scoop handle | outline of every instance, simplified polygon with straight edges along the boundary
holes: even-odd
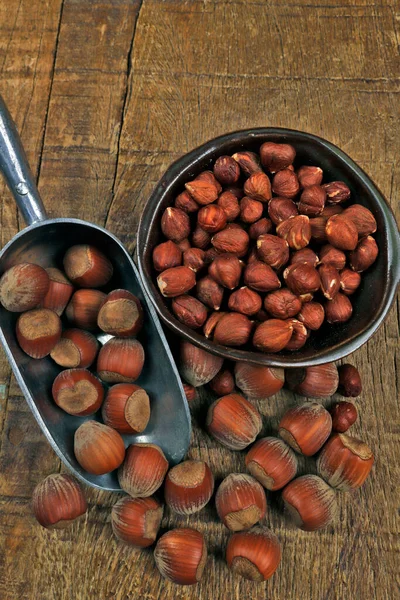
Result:
[[[0,172],[2,173],[27,225],[46,220],[47,215],[34,179],[29,166],[28,162],[18,131],[5,103],[0,94]]]

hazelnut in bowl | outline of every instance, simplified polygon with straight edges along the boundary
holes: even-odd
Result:
[[[308,366],[339,360],[364,344],[381,325],[392,304],[400,278],[400,238],[395,218],[383,195],[362,169],[347,155],[328,141],[307,133],[280,128],[259,128],[231,133],[214,139],[185,155],[170,166],[156,187],[144,210],[139,227],[137,252],[140,272],[145,289],[164,323],[179,336],[211,353],[230,359],[277,367]]]

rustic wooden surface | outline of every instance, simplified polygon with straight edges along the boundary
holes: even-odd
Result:
[[[109,227],[133,251],[138,220],[145,202],[157,180],[173,160],[209,138],[239,128],[272,125],[293,127],[321,135],[342,147],[373,177],[400,217],[399,121],[400,65],[399,57],[400,15],[397,0],[318,0],[219,0],[1,0],[0,5],[0,88],[19,127],[49,215],[81,217]],[[44,439],[13,378],[3,352],[0,358],[0,592],[1,600],[152,600],[191,599],[382,600],[399,598],[399,480],[399,307],[395,305],[382,329],[352,360],[363,373],[364,393],[357,401],[361,418],[353,431],[372,445],[378,457],[373,474],[360,491],[339,497],[340,515],[335,527],[310,535],[294,529],[283,516],[277,498],[271,498],[267,523],[279,535],[284,549],[280,570],[267,584],[253,585],[230,575],[224,563],[222,550],[228,535],[209,506],[189,522],[206,534],[211,554],[203,581],[195,588],[181,588],[162,581],[154,567],[150,551],[136,553],[113,539],[108,515],[116,496],[87,489],[90,508],[86,520],[62,532],[48,532],[35,523],[29,506],[32,489],[44,476],[61,469],[60,462]],[[190,456],[207,460],[219,479],[229,471],[243,469],[243,455],[227,452],[210,440],[200,427],[203,398],[193,405],[194,435]],[[1,244],[6,243],[23,225],[9,194],[1,181]],[[259,404],[269,432],[293,398],[286,392]],[[189,520],[166,515],[162,526],[186,525]]]

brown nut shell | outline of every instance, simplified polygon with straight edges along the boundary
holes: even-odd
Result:
[[[315,475],[305,475],[295,479],[289,483],[283,491],[282,496],[285,506],[297,527],[306,531],[315,531],[325,527],[333,522],[337,513],[337,504],[334,490],[326,484],[324,480]]]
[[[66,527],[73,521],[84,514],[87,509],[87,503],[81,487],[78,481],[72,476],[68,474],[56,473],[48,476],[35,487],[32,496],[32,509],[36,519],[43,527],[51,529],[54,528],[58,529]]]
[[[74,288],[72,284],[60,270],[55,268],[47,268],[46,270],[50,281],[48,290],[42,301],[41,301],[39,306],[42,308],[48,308],[54,311],[59,316],[61,316],[69,301],[72,295]]]
[[[104,395],[104,390],[101,383],[90,371],[80,368],[75,369],[67,369],[58,374],[53,383],[52,388],[52,394],[54,401],[59,407],[70,415],[81,416],[92,415],[99,409],[103,401]]]
[[[262,424],[261,416],[255,407],[241,395],[237,394],[229,394],[218,399],[208,408],[206,425],[210,435],[223,445],[232,450],[241,450],[245,448],[254,441],[261,430]]]
[[[267,437],[257,440],[246,455],[245,461],[248,471],[267,489],[273,491],[281,489],[296,476],[298,462],[295,453],[284,441],[274,437]]]
[[[33,309],[39,305],[44,299],[49,288],[50,282],[49,276],[45,269],[39,266],[31,263],[20,263],[8,269],[2,276],[0,280],[0,301],[6,310],[13,312],[22,312]]]
[[[166,532],[159,540],[154,551],[154,558],[157,566],[162,576],[177,584],[184,585],[194,585],[199,582],[203,574],[207,559],[207,549],[203,534],[194,529],[183,528],[181,529],[174,529]]]
[[[236,385],[243,393],[247,397],[251,399],[262,399],[267,398],[275,394],[283,387],[284,381],[284,370],[279,368],[274,368],[261,365],[255,365],[245,362],[237,361],[234,368]]]
[[[123,434],[142,433],[147,427],[150,417],[150,401],[147,392],[142,388],[134,384],[126,383],[120,383],[110,387],[106,395],[102,408],[102,417],[105,424]]]
[[[171,307],[173,312],[180,322],[193,329],[201,328],[207,319],[207,310],[203,303],[191,296],[187,295],[184,295],[173,298]]]
[[[223,359],[204,350],[186,341],[181,341],[180,350],[180,356],[178,366],[180,374],[185,381],[195,387],[201,386],[211,381],[220,370],[223,364]]]
[[[139,299],[133,294],[127,290],[123,289],[115,289],[107,295],[100,307],[97,319],[98,326],[103,332],[120,337],[131,337],[136,335],[142,327],[144,318],[143,308]]]
[[[68,278],[72,283],[85,288],[95,288],[104,286],[109,282],[113,274],[113,266],[109,260],[100,250],[93,246],[85,244],[72,246],[68,249],[63,259],[64,270]]]
[[[240,473],[230,473],[221,483],[217,491],[215,499],[216,509],[219,517],[223,523],[229,530],[234,532],[248,529],[264,518],[267,508],[265,492],[259,482],[249,475]]]
[[[246,579],[253,581],[260,582],[268,580],[275,572],[279,565],[281,557],[281,550],[278,537],[265,527],[255,527],[248,531],[238,532],[232,535],[228,542],[226,552],[226,559],[228,566],[234,573],[239,575]]]
[[[100,345],[94,335],[87,331],[79,329],[67,329],[62,334],[61,338],[57,343],[50,353],[51,358],[59,365],[65,368],[88,368],[94,362]]]
[[[200,511],[209,501],[213,493],[214,487],[214,477],[208,465],[204,461],[196,460],[186,460],[171,468],[166,477],[164,491],[165,502],[171,510],[180,515],[189,515]]]
[[[240,346],[246,344],[249,339],[252,329],[252,324],[246,315],[232,312],[234,313],[225,313],[218,321],[214,330],[214,341],[219,344],[234,347]]]
[[[100,307],[105,299],[107,295],[98,290],[92,289],[80,289],[73,294],[69,303],[65,311],[65,314],[69,322],[76,327],[91,331],[97,329],[97,318]]]
[[[101,475],[112,471],[119,467],[125,458],[125,449],[123,440],[120,434],[112,428],[100,423],[96,421],[86,421],[76,429],[74,440],[74,452],[77,460],[81,467],[90,473],[97,475]]]
[[[363,485],[371,470],[374,463],[374,457],[370,448],[362,441],[344,434],[334,434],[329,440],[322,450],[317,462],[317,466],[318,472],[332,488],[342,491],[349,491],[357,488]]]
[[[161,448],[154,444],[144,444],[132,444],[127,448],[125,460],[120,468],[118,472],[118,478],[121,488],[132,497],[150,497],[162,484],[169,467],[168,462]]]
[[[97,371],[100,378],[107,383],[125,383],[134,382],[140,375],[143,368],[145,356],[144,350],[142,345],[138,340],[134,339],[111,338],[100,350],[97,361]]]
[[[22,313],[18,318],[16,326],[16,336],[19,344],[23,351],[31,357],[35,359],[39,359],[49,355],[61,337],[62,329],[60,317],[54,311],[44,308],[35,309]]]
[[[167,241],[157,245],[153,251],[153,265],[156,271],[161,272],[167,269],[175,267],[180,266],[182,262],[182,252],[178,245],[171,240],[167,240]]]
[[[136,548],[144,548],[152,545],[155,541],[160,527],[163,514],[163,506],[154,498],[132,498],[125,496],[116,502],[113,506],[111,512],[111,523],[114,535],[120,540],[127,544]]]
[[[315,402],[308,402],[298,406],[294,407],[288,410],[283,416],[279,424],[279,434],[285,442],[291,446],[297,452],[308,456],[312,456],[318,452],[328,438],[332,430],[332,420],[330,414],[322,405]]]
[[[278,352],[285,348],[291,337],[293,330],[293,326],[290,322],[279,319],[270,319],[258,325],[253,337],[253,345],[259,350],[266,352]]]

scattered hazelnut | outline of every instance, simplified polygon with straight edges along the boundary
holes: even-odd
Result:
[[[114,535],[120,540],[129,545],[138,548],[144,548],[152,545],[155,541],[160,527],[163,514],[163,506],[154,498],[132,498],[125,496],[116,502],[113,506],[111,512],[111,523]]]
[[[270,219],[263,217],[258,220],[250,225],[248,232],[251,239],[254,240],[258,239],[259,236],[268,233],[272,227],[272,223]]]
[[[100,350],[97,361],[97,372],[102,381],[109,383],[130,383],[135,381],[140,375],[143,368],[145,356],[143,346],[138,340],[130,338],[124,339],[114,337],[105,343]]]
[[[372,236],[368,236],[361,239],[357,246],[349,255],[349,262],[352,269],[357,272],[362,272],[369,268],[375,261],[378,255],[379,250],[375,240]]]
[[[247,470],[267,489],[273,491],[281,489],[296,476],[297,468],[297,459],[292,449],[283,441],[277,438],[271,437],[265,437],[256,441],[247,454],[245,459]]]
[[[194,179],[197,181],[204,181],[209,183],[210,184],[214,185],[217,191],[217,194],[220,194],[222,191],[222,187],[220,183],[216,178],[213,172],[209,170],[207,170],[202,172]]]
[[[201,279],[197,281],[196,288],[196,294],[198,299],[209,307],[214,310],[219,310],[222,303],[224,292],[224,288],[211,277],[210,276],[206,276]]]
[[[276,269],[279,269],[287,263],[289,259],[289,246],[286,240],[271,234],[264,234],[259,237],[257,241],[257,251],[259,258],[270,266]]]
[[[302,214],[315,217],[321,214],[324,208],[326,199],[326,193],[324,189],[319,185],[312,185],[305,188],[300,197],[300,200],[298,206],[299,213]]]
[[[339,383],[338,392],[342,395],[346,397],[356,397],[360,395],[362,391],[362,383],[360,374],[356,367],[348,363],[338,366],[339,379]]]
[[[253,152],[245,151],[235,153],[232,157],[239,165],[240,168],[245,175],[250,176],[255,173],[262,172],[258,155]]]
[[[187,191],[183,191],[182,193],[177,196],[174,203],[175,207],[189,214],[199,211],[199,206],[195,200],[191,197]]]
[[[238,200],[240,200],[244,195],[243,187],[236,184],[231,186],[226,187],[224,191],[228,192],[234,196]]]
[[[307,264],[315,268],[319,263],[319,258],[313,250],[309,248],[304,248],[299,250],[298,250],[293,253],[290,259],[290,264],[295,264],[302,263]]]
[[[244,286],[231,293],[230,298],[229,296],[228,306],[230,310],[250,316],[256,314],[261,308],[262,304],[262,300],[259,294],[246,286]]]
[[[67,526],[76,519],[86,513],[87,507],[87,503],[81,487],[77,480],[69,474],[56,473],[48,476],[34,488],[32,499],[32,507],[34,515],[38,522],[45,528],[54,528],[59,529]]]
[[[177,297],[173,298],[171,307],[173,312],[180,322],[190,328],[195,329],[202,327],[207,319],[207,310],[204,304],[194,297],[187,295],[182,295]]]
[[[181,265],[182,259],[182,251],[175,243],[169,240],[156,246],[153,251],[153,265],[156,271],[160,272],[170,268],[176,267]]]
[[[281,551],[278,538],[269,530],[265,527],[256,527],[248,531],[235,533],[229,539],[226,551],[226,559],[228,566],[233,572],[249,580],[260,582],[268,580],[275,572],[279,565],[281,557]]]
[[[301,188],[305,188],[310,186],[317,185],[317,186],[321,185],[323,177],[323,172],[320,167],[312,166],[301,166],[296,172]]]
[[[297,527],[306,531],[315,531],[325,527],[333,522],[337,513],[337,504],[334,490],[319,477],[315,475],[305,475],[295,479],[289,483],[283,491],[282,496],[285,507],[292,518]]]
[[[374,463],[374,457],[370,448],[362,441],[344,434],[334,434],[329,440],[322,450],[317,462],[318,473],[322,476],[329,485],[340,491],[349,491],[357,488],[363,485],[371,470]]]
[[[223,359],[208,352],[186,341],[182,341],[180,347],[179,372],[184,380],[195,387],[201,386],[211,381],[220,370],[223,363]]]
[[[244,196],[240,201],[240,216],[241,220],[245,223],[253,224],[260,219],[263,213],[263,205],[260,201]]]
[[[338,270],[342,270],[345,266],[346,262],[346,256],[344,252],[336,248],[329,244],[325,244],[327,245],[322,246],[319,253],[320,263],[323,264],[330,264]]]
[[[92,289],[80,289],[73,294],[69,303],[65,311],[65,314],[69,322],[76,327],[87,330],[93,330],[97,329],[97,320],[99,309],[106,297],[106,294],[98,290]]]
[[[213,493],[214,485],[214,477],[209,467],[204,461],[196,460],[186,460],[170,469],[166,477],[164,491],[165,501],[171,510],[180,515],[189,515],[200,511],[209,501]]]
[[[297,452],[309,456],[316,454],[327,440],[332,430],[332,420],[330,414],[322,405],[315,402],[308,402],[298,406],[294,407],[288,410],[283,416],[279,424],[279,434],[285,442],[291,446]]]
[[[190,195],[197,203],[201,205],[205,205],[209,204],[213,202],[217,199],[218,195],[218,189],[214,182],[207,181],[200,179],[195,180],[185,184],[185,188]]]
[[[211,242],[215,249],[221,252],[231,253],[239,257],[244,256],[247,252],[249,244],[249,236],[243,229],[239,228],[226,229],[217,233],[212,237]]]
[[[294,368],[286,370],[285,375],[286,384],[290,389],[300,395],[318,398],[328,398],[336,392],[339,380],[337,368],[333,362],[320,365],[312,366],[304,368]]]
[[[296,151],[293,146],[286,144],[282,144],[271,142],[266,142],[260,146],[260,156],[262,165],[270,172],[273,173],[285,169],[294,162]]]
[[[2,276],[0,280],[0,302],[6,310],[13,312],[22,312],[33,309],[39,305],[44,299],[48,291],[50,283],[49,276],[45,269],[37,265],[29,263],[20,263],[8,269]]]
[[[206,422],[208,431],[213,438],[226,447],[232,450],[241,450],[245,448],[256,439],[261,430],[262,424],[261,416],[254,406],[242,396],[238,394],[229,394],[218,399],[209,407]]]
[[[348,321],[351,317],[353,310],[352,305],[348,297],[341,293],[339,293],[330,301],[326,302],[324,306],[325,310],[326,319],[328,323],[342,323]]]
[[[188,250],[184,251],[183,256],[183,265],[191,269],[196,273],[204,267],[205,263],[205,251],[199,248],[189,248]]]
[[[131,337],[136,335],[142,327],[144,318],[143,309],[139,299],[133,294],[127,290],[121,289],[115,289],[109,293],[103,301],[98,313],[97,320],[98,326],[103,332],[120,337]]]
[[[150,418],[150,404],[149,397],[146,391],[137,385],[129,383],[120,383],[110,387],[108,391],[102,407],[102,416],[104,423],[121,433],[125,434],[140,433],[146,429]]]
[[[188,214],[182,210],[174,207],[168,207],[164,212],[161,219],[161,228],[164,235],[169,239],[177,243],[188,237],[190,233],[190,223]]]
[[[297,264],[291,265],[285,269],[283,276],[289,289],[295,294],[301,295],[311,293],[319,290],[321,282],[318,271],[313,267],[304,263],[299,263]]]
[[[262,487],[258,481],[249,475],[240,473],[232,473],[223,479],[217,491],[215,499],[216,509],[219,517],[223,523],[229,530],[234,532],[245,530],[250,528],[265,517],[267,506],[265,493]]]
[[[345,210],[343,214],[347,217],[351,219],[357,229],[359,237],[369,236],[377,230],[377,225],[376,220],[371,211],[365,207],[359,204],[353,204]]]
[[[286,168],[276,173],[273,178],[272,185],[272,190],[277,196],[281,196],[292,199],[299,193],[300,187],[296,174],[292,171]]]
[[[198,225],[204,230],[210,233],[215,233],[223,229],[226,225],[227,221],[225,211],[219,206],[215,204],[210,204],[199,209],[198,215]]]
[[[347,431],[355,422],[358,416],[356,407],[352,403],[348,402],[338,402],[333,405],[329,411],[331,415],[332,419],[332,429],[334,432],[343,433]]]
[[[331,264],[323,264],[319,266],[318,272],[321,283],[321,290],[323,294],[328,300],[332,300],[340,290],[340,275],[338,270]]]
[[[247,196],[252,199],[259,201],[263,203],[268,202],[272,197],[270,180],[266,174],[262,172],[258,172],[251,175],[246,181],[244,185],[244,191]]]
[[[305,247],[309,244],[311,237],[311,227],[309,218],[305,215],[297,215],[279,223],[276,229],[276,232],[278,236],[286,240],[290,248],[297,250],[299,250]]]
[[[321,216],[325,218],[326,220],[330,218],[332,216],[336,214],[340,214],[344,212],[344,209],[338,204],[334,204],[336,205],[329,204],[331,205],[326,205],[323,211]]]
[[[283,386],[285,377],[283,369],[275,368],[238,361],[235,365],[234,369],[236,385],[249,399],[265,399],[277,393]]]
[[[349,188],[344,182],[340,181],[334,181],[329,183],[323,184],[322,188],[323,187],[327,195],[327,202],[331,204],[338,204],[344,202],[350,198],[351,193]]]
[[[239,216],[240,212],[240,207],[238,199],[231,192],[225,191],[218,197],[217,204],[220,207],[224,210],[227,222],[233,221]]]
[[[273,317],[279,319],[287,319],[296,316],[301,309],[302,305],[301,300],[288,289],[283,289],[281,290],[273,291],[265,296],[264,305],[265,310]]]
[[[224,369],[219,372],[209,383],[211,390],[219,396],[224,396],[230,394],[234,392],[235,384],[234,378],[230,370]]]
[[[302,305],[300,312],[297,315],[297,319],[304,324],[307,329],[316,330],[320,328],[323,323],[325,316],[325,312],[323,307],[320,303],[316,302],[310,302]]]
[[[350,219],[342,214],[337,214],[329,218],[326,224],[325,230],[328,241],[333,246],[342,250],[353,250],[356,248],[358,240],[358,233],[355,225]]]
[[[211,313],[211,314],[207,320],[203,328],[203,332],[206,338],[211,338],[213,335],[216,326],[219,320],[227,313],[219,311],[216,311]]]
[[[93,420],[85,422],[79,426],[75,433],[74,440],[74,452],[77,460],[83,469],[90,473],[97,475],[101,475],[112,471],[119,467],[123,461],[125,456],[125,449],[123,440],[120,434],[112,428]]]
[[[61,338],[50,352],[51,358],[59,365],[66,368],[88,368],[94,361],[98,352],[99,344],[95,336],[89,332],[79,329],[67,329],[62,334]]]
[[[253,345],[258,349],[264,352],[278,352],[285,348],[291,337],[292,336],[293,326],[290,322],[278,319],[270,319],[258,325],[253,337]]]
[[[209,267],[208,273],[217,283],[231,290],[237,287],[240,280],[242,269],[242,262],[235,256],[227,254],[224,254],[216,257]]]
[[[61,337],[62,329],[60,318],[54,311],[44,308],[39,309],[35,309],[22,313],[18,318],[16,325],[16,336],[19,344],[23,351],[32,358],[39,359],[49,355]]]
[[[219,344],[234,347],[244,345],[249,339],[252,328],[252,324],[248,317],[243,314],[237,313],[226,313],[218,321],[214,330],[214,341]]]
[[[213,171],[216,178],[222,185],[231,185],[237,182],[240,176],[240,170],[239,165],[233,157],[227,156],[220,156],[215,162]]]
[[[103,401],[104,395],[104,390],[101,383],[90,371],[80,368],[63,370],[55,379],[52,386],[52,394],[54,401],[59,407],[70,415],[81,416],[92,415],[99,409]]]
[[[154,558],[161,575],[175,583],[183,585],[194,585],[201,579],[205,566],[207,558],[207,549],[205,544],[204,537],[200,532],[194,529],[184,528],[167,531],[159,540],[154,551]]]
[[[361,278],[360,274],[356,272],[351,269],[345,268],[340,273],[340,285],[342,292],[346,295],[352,295],[358,288],[361,282]]]
[[[59,269],[55,268],[47,268],[46,271],[49,277],[49,286],[48,291],[39,305],[40,308],[47,308],[53,310],[59,316],[61,316],[69,301],[74,290],[73,285]]]
[[[302,322],[296,319],[292,318],[289,320],[293,327],[292,335],[289,341],[285,347],[285,349],[290,351],[294,351],[298,350],[304,346],[309,336],[309,332]]]
[[[64,256],[63,263],[65,272],[69,280],[74,284],[87,288],[95,288],[103,286],[109,282],[113,274],[113,268],[111,263],[105,255],[101,251],[94,247],[89,245],[76,245],[69,248]]]
[[[169,464],[161,448],[155,444],[139,443],[129,445],[126,452],[126,456],[124,461],[118,472],[118,478],[121,488],[133,498],[141,497],[146,498],[152,495],[162,484],[168,470]]]
[[[201,227],[197,226],[193,232],[192,237],[192,242],[193,246],[202,249],[206,249],[208,245],[209,245],[211,241],[211,237],[209,233],[203,230]]]
[[[260,261],[256,260],[245,267],[244,274],[244,283],[250,288],[260,292],[266,292],[276,290],[281,287],[281,283],[277,275],[270,266]]]
[[[270,218],[275,225],[279,225],[280,223],[284,221],[299,214],[298,209],[296,205],[293,201],[288,198],[280,197],[274,197],[269,201],[268,206],[268,213]]]
[[[157,278],[157,283],[162,295],[166,297],[174,297],[187,293],[196,283],[195,273],[189,268],[185,266],[177,266],[179,267],[170,268],[162,272]]]

